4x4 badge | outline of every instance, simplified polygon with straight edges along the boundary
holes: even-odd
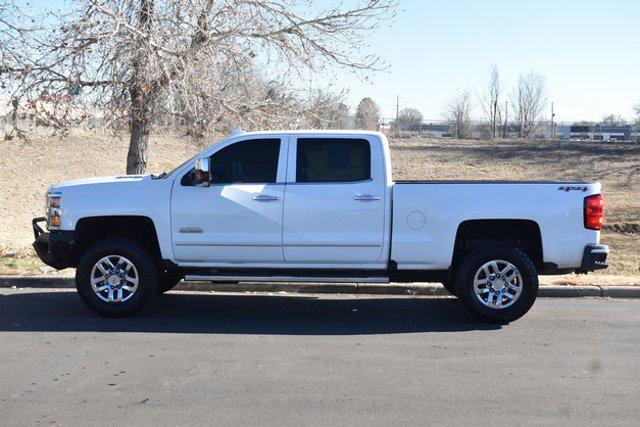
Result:
[[[558,189],[558,190],[567,192],[572,191],[580,191],[584,192],[588,191],[588,187],[586,186],[560,186]]]

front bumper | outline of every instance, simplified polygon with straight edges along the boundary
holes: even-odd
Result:
[[[609,247],[606,245],[602,245],[590,244],[585,247],[582,260],[581,267],[575,272],[585,274],[591,271],[599,270],[608,268],[608,264],[606,264],[606,260],[609,253]]]
[[[76,233],[73,231],[53,231],[50,233],[45,232],[38,224],[47,220],[43,217],[33,218],[32,223],[35,239],[33,246],[39,258],[46,264],[56,269],[62,269],[75,266],[77,260],[75,251]]]

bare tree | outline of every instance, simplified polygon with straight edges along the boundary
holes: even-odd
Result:
[[[635,139],[636,137],[635,142],[640,142],[640,136],[636,136],[640,133],[640,102],[633,107],[634,114],[635,112],[635,116],[632,120],[632,133],[636,134]],[[634,135],[632,135],[632,140],[633,138]]]
[[[400,127],[405,129],[410,128],[416,128],[416,130],[419,130],[423,120],[423,116],[421,112],[414,108],[404,108],[399,112],[398,119],[398,124]]]
[[[495,64],[491,70],[486,87],[480,97],[480,103],[482,107],[484,116],[493,138],[497,137],[499,133],[499,128],[502,121],[502,110],[501,106],[502,90],[500,81],[498,68]]]
[[[90,111],[98,112],[109,124],[120,127],[124,123],[131,134],[126,173],[143,173],[146,168],[149,136],[160,117],[199,118],[201,124],[246,119],[248,115],[270,110],[283,97],[269,96],[269,86],[252,75],[246,78],[242,71],[254,68],[256,63],[271,72],[294,73],[309,70],[320,72],[329,64],[354,70],[380,69],[379,57],[360,54],[365,35],[395,13],[398,0],[371,0],[351,7],[333,6],[322,9],[312,0],[303,9],[292,0],[79,0],[65,13],[43,19],[48,25],[41,29],[36,29],[20,42],[24,54],[11,69],[3,69],[1,78],[13,96],[38,119],[60,130],[81,119]],[[284,102],[283,114],[292,104]],[[22,20],[20,24],[26,26],[30,22]],[[224,75],[225,71],[236,80]]]
[[[447,121],[455,138],[468,138],[472,136],[473,132],[471,120],[471,110],[472,108],[471,95],[466,89],[455,96],[446,108],[445,115]]]
[[[23,25],[22,21],[26,21],[33,26],[33,19],[28,15],[23,13],[15,1],[11,0],[0,0],[0,76],[16,73],[21,71],[22,55],[21,50],[25,37],[29,35],[30,30],[27,26]],[[9,113],[10,118],[11,128],[4,136],[6,141],[18,136],[18,137],[27,138],[18,126],[19,100],[10,96],[7,100],[11,109]],[[5,90],[7,86],[7,82],[0,78],[0,89]]]
[[[344,98],[344,93],[334,93],[320,90],[310,101],[310,107],[307,114],[310,118],[310,123],[311,127],[319,129],[348,129],[353,127],[353,119],[350,114],[349,108]]]
[[[533,71],[520,76],[517,87],[512,100],[512,107],[516,122],[520,130],[520,136],[524,138],[528,138],[534,135],[539,126],[544,112],[548,102],[545,77]]]
[[[291,89],[292,85],[279,80],[267,81],[252,63],[227,63],[209,71],[210,77],[187,83],[191,88],[190,97],[176,97],[165,100],[162,109],[170,111],[170,114],[163,114],[161,118],[170,121],[177,120],[179,126],[198,142],[205,140],[207,135],[219,131],[224,131],[239,127],[246,130],[258,129],[297,128],[313,126],[322,127],[317,120],[319,115],[323,114],[325,109],[343,100],[343,93],[335,94],[329,91],[319,91],[311,96],[305,91]]]
[[[604,116],[601,121],[602,124],[611,125],[624,125],[628,124],[627,120],[622,117],[621,115],[615,114],[610,114]]]
[[[369,96],[362,99],[357,107],[355,117],[355,126],[357,129],[372,130],[377,130],[380,117],[380,110],[377,104]]]
[[[11,72],[20,71],[21,58],[20,47],[22,41],[28,34],[30,30],[24,25],[22,21],[29,21],[30,17],[22,12],[14,0],[0,0],[0,75]]]

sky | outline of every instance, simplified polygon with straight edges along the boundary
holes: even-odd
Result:
[[[533,70],[545,76],[550,100],[554,102],[557,121],[598,120],[607,114],[618,114],[630,119],[633,115],[633,106],[640,102],[640,0],[613,0],[605,1],[583,0],[405,0],[392,26],[384,25],[369,37],[369,51],[386,59],[390,66],[388,71],[369,75],[367,81],[352,75],[342,75],[334,80],[335,86],[349,89],[349,102],[355,106],[362,97],[370,96],[380,105],[384,117],[395,117],[396,94],[400,97],[400,107],[418,108],[426,119],[441,119],[446,106],[457,91],[470,90],[476,105],[473,116],[482,117],[478,97],[493,65],[498,67],[503,85],[510,93],[520,74]]]
[[[503,88],[508,94],[513,91],[520,74],[532,71],[540,73],[546,78],[549,100],[553,102],[557,121],[598,120],[609,114],[617,114],[629,119],[633,118],[633,106],[640,103],[640,0],[403,0],[397,16],[366,37],[368,46],[363,47],[363,52],[375,54],[384,59],[388,66],[388,70],[362,75],[339,71],[312,77],[315,85],[348,90],[347,98],[353,109],[363,97],[371,97],[380,105],[383,117],[395,117],[397,95],[401,107],[419,108],[426,120],[441,120],[447,105],[459,91],[469,90],[474,101],[474,118],[482,118],[479,97],[493,65],[498,66]],[[42,0],[28,2],[48,10],[68,7],[70,0]],[[340,3],[340,0],[313,0],[317,7]],[[341,0],[344,7],[356,4],[354,0]]]

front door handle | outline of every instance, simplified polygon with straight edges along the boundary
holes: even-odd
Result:
[[[353,199],[357,201],[377,201],[381,199],[381,197],[369,194],[357,194]]]
[[[265,202],[272,201],[276,201],[280,199],[278,198],[280,197],[271,195],[263,194],[258,194],[253,196],[253,200],[258,201]]]

